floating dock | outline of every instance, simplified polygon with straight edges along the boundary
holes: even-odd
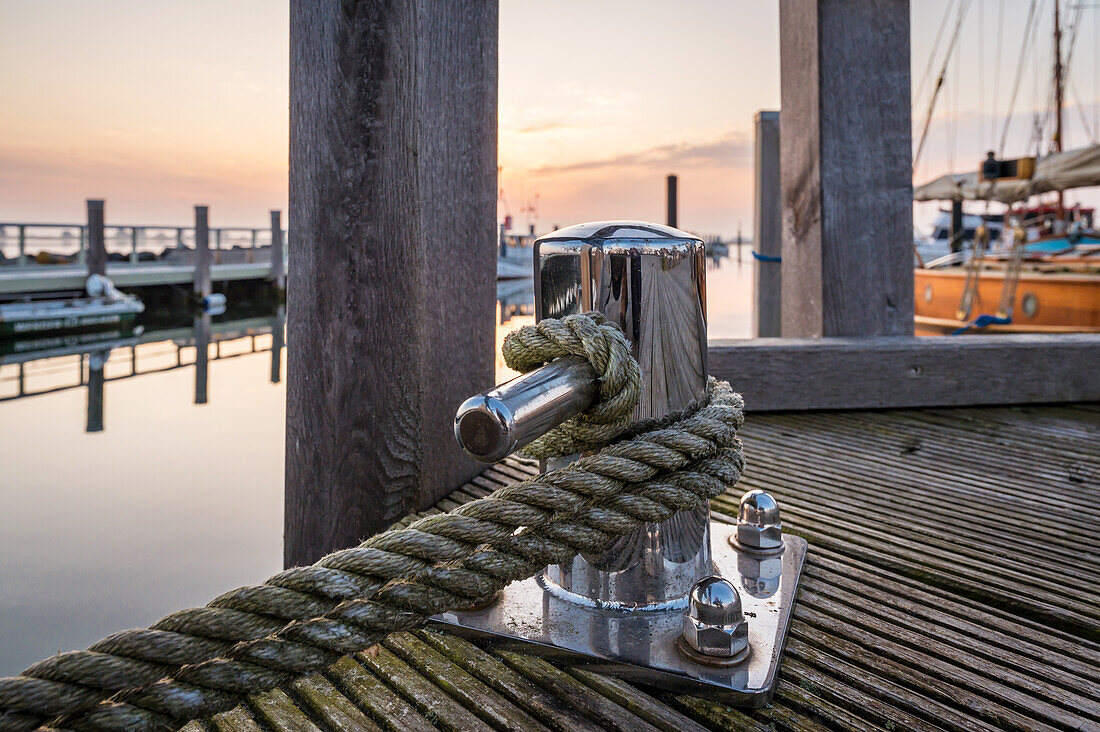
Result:
[[[749,465],[737,491],[761,488],[773,493],[783,507],[784,529],[808,540],[807,567],[774,702],[749,713],[691,696],[658,692],[578,668],[555,665],[522,653],[487,649],[434,630],[393,634],[382,644],[282,689],[252,697],[246,704],[186,730],[432,730],[549,729],[564,730],[863,730],[1086,729],[1100,726],[1100,455],[1100,404],[1057,407],[935,409],[762,415],[750,414],[742,431]],[[401,522],[449,509],[537,473],[534,463],[511,458],[489,469],[429,510]],[[711,503],[715,519],[734,522],[739,494],[720,497]]]

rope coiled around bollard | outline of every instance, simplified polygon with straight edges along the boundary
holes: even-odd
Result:
[[[737,432],[743,420],[743,401],[726,383],[709,380],[706,400],[673,424],[662,425],[611,444],[560,469],[501,489],[485,498],[372,537],[359,546],[330,554],[312,566],[289,569],[258,585],[230,591],[202,608],[179,611],[146,628],[114,634],[84,650],[60,654],[35,664],[16,677],[0,679],[0,730],[28,730],[44,724],[73,729],[176,729],[187,721],[233,708],[248,695],[286,684],[299,676],[326,668],[344,655],[366,649],[394,631],[421,627],[431,615],[483,602],[512,581],[530,577],[547,565],[567,561],[580,552],[601,552],[616,538],[717,496],[738,481],[744,464]],[[563,327],[571,333],[591,331],[588,324],[573,320]],[[588,320],[592,328],[613,328],[586,316],[570,316]],[[626,365],[627,380],[641,378]],[[536,340],[528,330],[525,348]]]

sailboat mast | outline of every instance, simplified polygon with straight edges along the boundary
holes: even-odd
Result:
[[[1061,43],[1062,31],[1060,21],[1060,0],[1054,0],[1054,56],[1055,130],[1052,140],[1051,152],[1061,152],[1063,148],[1063,117],[1064,91],[1063,68],[1061,52]],[[1058,199],[1059,217],[1063,216],[1064,206],[1064,191],[1058,190]]]

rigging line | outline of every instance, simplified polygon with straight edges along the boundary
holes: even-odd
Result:
[[[985,62],[984,45],[985,29],[984,18],[984,0],[977,0],[978,4],[978,80],[978,89],[979,113],[985,109],[985,74],[984,70]],[[979,146],[981,145],[982,137],[981,121],[979,115],[977,134]]]
[[[928,105],[922,131],[916,152],[913,159],[913,170],[917,168],[926,142],[929,129],[936,102],[943,85],[945,75],[960,33],[965,16],[970,4],[970,0],[962,0],[959,7],[958,16],[951,39],[946,52],[945,57]]]
[[[914,97],[914,101],[918,101],[923,97],[924,93],[925,85],[929,79],[935,59],[938,53],[939,45],[943,37],[947,21],[951,13],[955,0],[950,0],[945,7],[945,11],[938,30],[935,37],[935,41],[926,66],[919,83],[917,87],[917,91]]]
[[[990,114],[989,141],[988,147],[993,148],[996,138],[996,122],[997,104],[999,93],[1004,30],[1004,2],[998,2],[998,30],[996,48],[996,54],[994,66],[994,77],[992,109]]]
[[[1000,141],[998,148],[997,157],[1002,157],[1006,143],[1008,133],[1013,116],[1013,111],[1018,93],[1028,52],[1030,48],[1029,38],[1033,31],[1033,21],[1038,0],[1031,0],[1028,15],[1025,24],[1025,30],[1017,67],[1013,89],[1010,99]]]
[[[1075,104],[1080,116],[1083,128],[1091,143],[1095,144],[1097,140],[1096,133],[1089,120],[1081,102],[1080,96],[1077,91],[1074,81],[1070,78],[1068,86],[1073,97]]]

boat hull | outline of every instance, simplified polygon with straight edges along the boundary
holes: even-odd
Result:
[[[68,333],[93,330],[124,329],[132,326],[136,317],[144,309],[140,303],[128,301],[112,303],[101,303],[85,301],[55,302],[46,303],[14,304],[0,306],[0,338],[19,338],[43,334]]]
[[[1012,307],[1012,323],[1002,325],[989,325],[974,331],[1055,333],[1068,332],[1100,332],[1100,273],[1042,273],[1025,271],[1020,274]],[[948,333],[966,325],[982,314],[994,315],[998,309],[1004,284],[1005,272],[997,270],[982,270],[972,308],[966,320],[957,318],[957,310],[965,289],[966,273],[962,266],[942,269],[916,269],[915,274],[915,329],[918,336]]]

